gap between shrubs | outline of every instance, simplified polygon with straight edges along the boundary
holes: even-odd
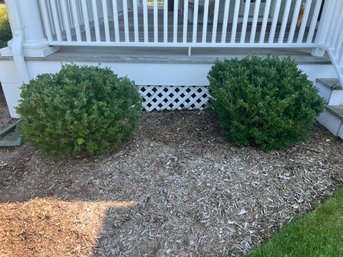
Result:
[[[119,77],[108,68],[89,66],[64,65],[59,73],[53,74],[42,74],[22,87],[20,104],[17,108],[17,112],[21,117],[20,130],[28,143],[35,149],[52,158],[61,158],[66,155],[77,155],[84,152],[90,155],[99,155],[104,154],[116,148],[124,141],[130,138],[138,122],[142,106],[142,99],[134,82],[124,77]],[[241,145],[252,145],[264,150],[283,149],[291,146],[308,138],[316,117],[324,108],[324,100],[319,97],[316,90],[303,72],[298,69],[294,61],[277,57],[271,57],[261,58],[252,56],[240,60],[236,59],[217,61],[208,73],[210,97],[208,109],[215,114],[224,131],[227,139]]]

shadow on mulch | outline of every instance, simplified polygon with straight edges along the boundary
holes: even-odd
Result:
[[[107,156],[96,158],[73,157],[58,161],[47,160],[28,146],[12,149],[0,149],[0,256],[177,256],[243,256],[254,246],[269,237],[270,233],[303,212],[312,209],[313,205],[334,191],[343,177],[342,143],[317,124],[309,141],[284,151],[261,152],[249,147],[239,147],[224,141],[217,124],[208,112],[182,112],[144,113],[134,138]]]

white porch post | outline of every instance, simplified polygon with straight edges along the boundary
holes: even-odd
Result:
[[[5,0],[8,7],[8,13],[11,26],[13,34],[14,35],[20,30],[22,31],[23,43],[23,55],[27,57],[43,57],[51,54],[57,51],[59,49],[55,47],[50,47],[44,33],[38,2],[38,0]],[[11,43],[9,45],[11,48]]]
[[[326,0],[324,4],[321,16],[321,20],[318,27],[317,34],[315,41],[315,42],[323,45],[323,47],[321,48],[316,48],[312,49],[312,55],[315,56],[320,56],[318,57],[324,56],[326,50],[325,49],[325,43],[329,29],[330,29],[330,22],[332,18],[332,14],[335,8],[336,0]]]

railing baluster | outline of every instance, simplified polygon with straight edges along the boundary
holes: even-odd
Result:
[[[82,2],[82,8],[84,20],[85,25],[86,39],[89,43],[91,41],[90,24],[90,22],[88,12],[88,6],[86,1],[82,1],[81,4]]]
[[[247,24],[249,16],[250,6],[250,0],[246,0],[245,3],[244,13],[242,27],[240,42],[243,43],[245,43],[247,28]]]
[[[45,0],[40,0],[40,4],[41,12],[43,19],[44,23],[43,21],[44,28],[48,41],[51,42],[53,41],[52,37],[52,33],[50,23],[49,21],[47,8]]]
[[[135,42],[139,42],[139,29],[138,25],[139,27],[138,20],[138,13],[137,0],[133,0],[133,11],[134,27],[134,40]]]
[[[67,41],[72,41],[71,30],[70,26],[69,22],[70,23],[68,15],[67,5],[66,4],[66,0],[61,0],[61,3],[62,15],[65,25],[66,34],[67,38]]]
[[[293,43],[295,33],[298,19],[301,6],[302,0],[297,0],[295,6],[291,23],[291,25],[288,38],[288,43]]]
[[[114,28],[115,42],[119,42],[120,40],[119,26],[118,13],[117,0],[112,0],[113,10],[113,22]]]
[[[178,1],[180,0],[174,0],[174,9],[173,26],[173,42],[175,43],[177,42],[177,38],[178,24]]]
[[[96,0],[92,0],[92,5],[94,21],[95,33],[96,37],[96,41],[99,42],[101,41],[100,28],[99,24],[98,11],[97,2]]]
[[[280,32],[278,41],[279,43],[283,43],[284,41],[286,29],[288,21],[290,10],[292,2],[292,0],[287,0],[283,14],[283,18],[282,20]]]
[[[153,10],[154,27],[154,42],[157,43],[158,41],[158,2],[159,1],[155,0],[153,2],[154,5]]]
[[[128,9],[127,0],[123,0],[123,9],[124,25],[124,30],[125,38],[125,42],[129,42],[130,41],[129,36],[129,28],[128,13]]]
[[[269,15],[271,4],[271,0],[267,0],[265,4],[265,8],[263,18],[261,30],[260,34],[259,43],[264,43],[265,41],[266,30],[268,21]]]
[[[236,0],[235,3],[234,15],[233,20],[231,36],[231,43],[235,43],[236,41],[236,35],[237,31],[238,19],[240,4],[240,0]]]
[[[307,0],[305,5],[304,12],[304,13],[301,24],[298,37],[297,39],[297,43],[302,43],[304,38],[304,35],[307,24],[308,19],[310,12],[312,1],[313,0]]]
[[[144,34],[144,42],[147,43],[148,43],[149,40],[148,35],[148,13],[147,4],[147,0],[143,0],[143,18]]]
[[[225,43],[226,41],[227,29],[228,21],[228,17],[230,5],[230,0],[225,0],[224,12],[223,19],[222,35],[221,39],[221,43]]]
[[[260,6],[261,0],[256,0],[255,3],[255,7],[253,17],[252,27],[251,32],[250,39],[250,43],[254,43],[255,41],[257,26],[259,15]]]
[[[314,34],[315,30],[317,27],[318,19],[320,11],[323,1],[321,0],[317,0],[313,13],[311,23],[309,32],[307,38],[307,43],[312,43],[313,41]]]
[[[77,6],[75,1],[71,1],[72,14],[75,26],[76,37],[78,42],[82,41],[81,33],[80,28],[79,19],[78,15]]]
[[[165,43],[168,42],[168,0],[164,0],[163,14],[164,22],[163,21],[164,27],[164,41]]]
[[[105,36],[106,42],[110,42],[110,35],[109,26],[108,11],[107,0],[102,0],[103,11],[104,21]]]
[[[203,21],[202,38],[202,43],[206,43],[207,39],[207,33],[208,17],[209,1],[210,0],[205,0],[204,3],[204,8]]]
[[[277,0],[275,8],[273,15],[273,19],[271,28],[268,42],[271,43],[273,43],[275,38],[275,36],[277,25],[279,15],[281,4],[281,0]]]
[[[187,32],[188,28],[188,0],[184,0],[184,7],[183,14],[184,12],[183,23],[183,42],[186,43],[187,41],[188,34],[187,36],[188,30]]]
[[[55,26],[57,41],[62,41],[61,29],[59,20],[58,13],[57,9],[56,2],[55,0],[50,0],[51,2],[51,8],[53,19]]]
[[[198,26],[197,27],[198,23],[198,16],[199,4],[199,0],[194,0],[194,4],[193,19],[193,35],[192,42],[195,43],[197,42]]]
[[[217,34],[218,16],[219,10],[219,6],[220,0],[215,0],[214,15],[213,21],[212,36],[212,43],[215,43],[216,42]]]

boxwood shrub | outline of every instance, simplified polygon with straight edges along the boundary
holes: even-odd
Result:
[[[126,78],[121,78],[114,74],[110,69],[91,66],[66,65],[56,74],[46,74],[40,75],[22,87],[20,103],[16,110],[21,117],[20,129],[25,138],[33,147],[49,156],[58,158],[68,154],[78,154],[85,152],[91,155],[98,155],[103,154],[115,148],[126,139],[130,137],[138,121],[141,108],[141,98],[136,87],[133,82]]]
[[[226,137],[241,145],[254,145],[264,150],[281,149],[289,147],[308,138],[316,117],[324,109],[324,100],[318,96],[317,91],[304,73],[299,70],[295,62],[290,59],[280,58],[271,56],[263,58],[252,56],[240,60],[236,59],[217,61],[212,67],[208,75],[211,98],[209,102],[209,107],[216,115],[220,124],[224,129]]]

